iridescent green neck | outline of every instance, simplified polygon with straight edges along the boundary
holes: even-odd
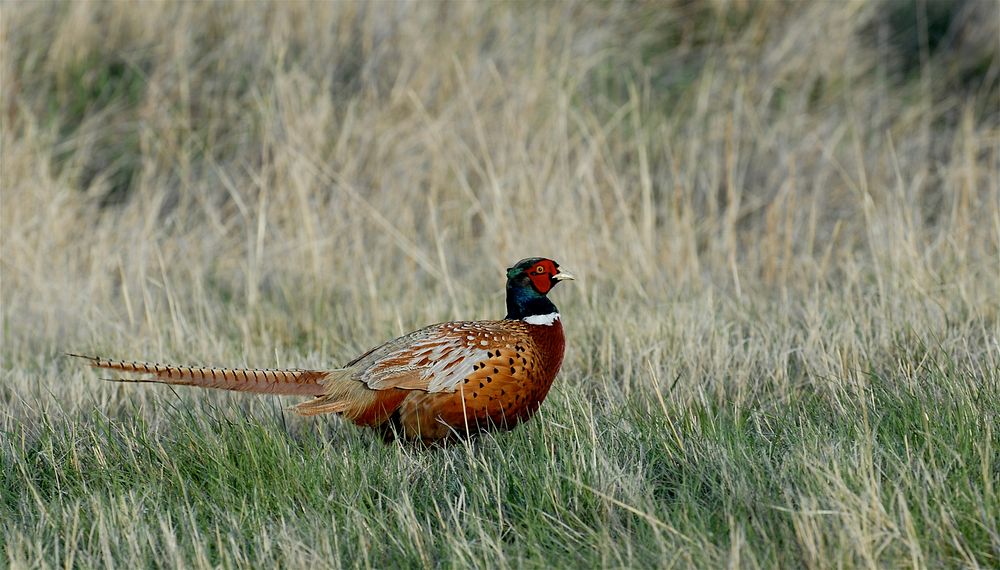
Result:
[[[505,318],[509,320],[519,320],[532,315],[544,315],[558,312],[556,306],[544,295],[535,290],[526,277],[527,284],[517,280],[508,280],[506,288],[506,298],[507,314]]]

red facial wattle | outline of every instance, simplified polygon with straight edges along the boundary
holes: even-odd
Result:
[[[541,260],[527,272],[535,288],[539,293],[546,294],[551,290],[555,283],[551,278],[559,272],[553,261],[548,260]]]

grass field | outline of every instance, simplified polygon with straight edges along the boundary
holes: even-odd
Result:
[[[0,5],[0,193],[0,567],[411,567],[998,568],[1000,560],[1000,6],[991,0],[949,3],[900,0],[786,3],[670,0],[658,3],[218,3],[6,2]],[[333,417],[299,418],[285,409],[298,400],[113,383],[61,354],[68,351],[189,364],[306,368],[335,366],[387,338],[435,321],[503,316],[503,270],[519,257],[552,256],[579,279],[554,291],[569,338],[564,368],[537,418],[516,430],[437,451],[388,444]]]

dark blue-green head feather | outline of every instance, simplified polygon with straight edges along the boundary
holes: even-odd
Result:
[[[535,257],[523,259],[507,270],[506,298],[507,312],[506,319],[521,319],[534,315],[544,315],[558,312],[557,307],[547,298],[547,294],[559,281],[574,279],[570,274],[559,272],[559,265],[555,261],[545,258]]]

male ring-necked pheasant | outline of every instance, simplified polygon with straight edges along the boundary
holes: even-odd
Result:
[[[296,405],[294,410],[303,415],[337,413],[358,425],[377,428],[388,441],[395,433],[408,440],[435,442],[491,429],[509,429],[532,416],[546,396],[562,362],[565,343],[560,314],[547,295],[559,281],[574,278],[558,270],[558,263],[546,258],[528,258],[507,270],[506,298],[507,314],[504,320],[446,322],[428,326],[372,349],[340,368],[329,370],[248,370],[193,367],[119,361],[84,356],[92,366],[124,372],[144,374],[142,378],[118,381],[149,382],[275,394],[313,396],[312,400]]]

